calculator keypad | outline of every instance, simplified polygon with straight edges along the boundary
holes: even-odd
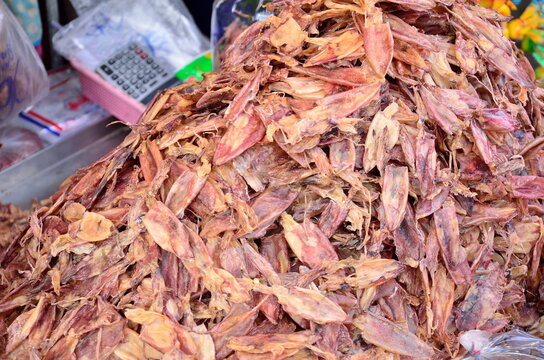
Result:
[[[109,82],[136,99],[141,100],[147,97],[150,93],[155,91],[165,82],[169,80],[168,73],[161,64],[154,59],[137,43],[130,43],[124,48],[114,54],[97,68],[97,72]]]

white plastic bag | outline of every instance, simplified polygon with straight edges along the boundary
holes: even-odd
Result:
[[[71,3],[74,8],[79,16],[81,16],[85,13],[89,11],[101,2],[100,0],[70,0]]]
[[[2,0],[0,4],[0,126],[4,125],[10,120],[14,119],[20,111],[35,103],[45,96],[48,90],[48,80],[44,66],[21,26]]]
[[[60,54],[69,59],[74,58],[81,64],[90,69],[94,69],[118,49],[132,41],[142,43],[151,55],[164,61],[172,66],[172,71],[179,70],[197,56],[209,49],[209,42],[200,32],[182,1],[178,0],[105,0],[89,10],[57,32],[53,38],[53,45]]]
[[[544,359],[544,340],[529,334],[519,329],[515,329],[507,332],[494,335],[485,331],[475,330],[468,331],[460,336],[460,342],[469,352],[464,360],[472,359],[487,360],[533,360]]]
[[[19,114],[20,119],[24,126],[36,132],[42,139],[51,144],[61,141],[68,135],[73,132],[94,124],[105,119],[109,116],[108,112],[82,95],[78,76],[74,69],[68,67],[54,71],[49,74],[50,90],[49,94],[30,109]]]

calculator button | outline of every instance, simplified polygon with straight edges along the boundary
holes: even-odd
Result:
[[[138,82],[135,86],[136,89],[139,89],[141,86],[140,82],[139,84]]]
[[[119,63],[115,63],[112,67],[114,68],[112,69],[118,70],[121,66],[121,64]]]
[[[124,74],[126,72],[126,68],[122,67],[119,69],[119,73],[122,74]]]
[[[123,79],[119,79],[118,81],[117,79],[117,83],[118,85],[122,85],[124,82],[124,80]]]
[[[147,89],[145,87],[141,87],[143,88],[140,88],[140,93],[145,93]]]
[[[134,89],[130,89],[126,92],[130,95],[132,95],[134,91]]]
[[[156,71],[159,75],[160,74],[163,72],[163,69],[159,67],[159,68],[156,69]]]
[[[139,48],[138,48],[133,51],[137,54],[142,54],[143,52],[143,50]]]
[[[147,58],[146,62],[149,64],[153,63],[153,59],[151,58]]]
[[[108,64],[112,65],[117,61],[113,58],[108,60]]]
[[[135,55],[132,53],[130,53],[127,57],[129,58],[127,59],[131,59],[135,58]]]
[[[143,61],[144,60],[148,58],[148,55],[146,54],[141,54],[140,57]]]
[[[126,84],[121,87],[125,90],[129,89],[129,85],[127,84]]]
[[[117,54],[115,57],[116,61],[117,60],[121,59],[121,54]]]
[[[132,78],[130,81],[130,83],[134,85],[135,84],[136,84],[138,80],[136,78]]]
[[[151,87],[155,85],[155,83],[156,85],[158,81],[156,80],[152,81],[149,85],[149,87]]]
[[[112,77],[111,78],[114,80],[116,80],[118,77],[118,75],[114,74],[110,76]]]
[[[150,66],[154,69],[156,69],[160,66],[158,64],[154,63]]]
[[[144,72],[145,74],[149,74],[151,71],[151,69],[150,68],[146,68]]]
[[[162,74],[162,77],[167,77],[168,75],[166,72]]]
[[[106,65],[102,65],[101,68],[104,72],[105,73],[108,75],[112,74],[113,72],[111,68]]]
[[[138,79],[142,79],[144,76],[144,74],[140,73],[137,75]]]
[[[149,77],[152,79],[155,78],[156,74],[155,73],[151,73],[150,75],[149,73]]]
[[[149,82],[149,78],[145,77],[147,78],[145,78],[142,80],[143,84],[147,84]]]
[[[137,47],[137,45],[133,43],[129,45],[129,49],[132,50],[136,49]]]

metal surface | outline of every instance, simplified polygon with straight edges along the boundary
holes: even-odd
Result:
[[[129,131],[128,127],[119,124],[106,127],[106,125],[114,119],[110,119],[100,122],[78,132],[69,135],[61,142],[50,146],[0,173],[0,202],[7,203],[11,202],[20,207],[25,209],[30,207],[33,199],[45,199],[54,193],[62,182],[79,168],[87,166],[106,154],[120,144]]]

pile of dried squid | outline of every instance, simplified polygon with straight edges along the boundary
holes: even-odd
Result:
[[[457,341],[459,334],[474,328],[498,333],[517,326],[538,335],[544,335],[544,272],[540,264],[543,239],[544,156],[543,91],[536,87],[530,64],[501,33],[501,15],[468,1],[452,0],[291,0],[268,5],[275,15],[246,28],[226,51],[221,71],[206,75],[204,81],[188,83],[159,94],[122,144],[105,157],[68,178],[53,197],[24,221],[24,214],[6,205],[0,212],[0,353],[4,359],[239,359],[448,359],[466,354]]]

